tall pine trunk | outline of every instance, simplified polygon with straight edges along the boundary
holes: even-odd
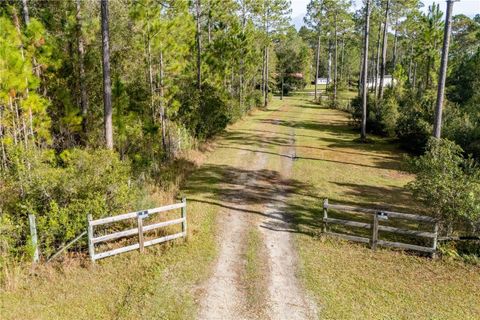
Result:
[[[335,13],[334,28],[334,77],[334,88],[333,99],[336,106],[337,98],[337,85],[338,57],[338,45],[337,26],[337,13]]]
[[[196,0],[196,34],[197,56],[197,86],[198,90],[201,90],[202,79],[201,64],[201,52],[202,48],[201,39],[201,26],[200,22],[201,12],[201,2],[200,0]]]
[[[330,85],[332,77],[332,46],[331,39],[329,39],[328,52],[328,78],[327,82],[329,86]],[[327,91],[327,88],[326,89]]]
[[[107,149],[113,149],[113,136],[112,113],[112,92],[111,88],[110,65],[109,35],[109,17],[108,0],[101,0],[101,19],[102,41],[102,51],[103,83],[104,109],[104,127],[105,141]]]
[[[153,78],[153,69],[152,62],[151,45],[150,24],[149,20],[148,22],[147,20],[147,34],[146,39],[147,63],[148,79],[150,91],[150,106],[152,117],[152,119],[155,123],[157,120],[157,111],[154,104],[154,100],[155,90]]]
[[[21,30],[19,18],[17,14],[17,12],[14,8],[13,12],[13,16],[14,24],[16,28],[18,35],[23,39],[22,31]],[[31,107],[29,107],[29,122],[30,128],[29,132],[32,138],[33,140],[34,138],[33,123],[33,115]],[[28,24],[29,20],[28,9],[27,3],[25,0],[23,3],[24,6],[23,11],[24,15],[24,19]],[[25,59],[24,45],[22,42],[20,45],[20,49],[22,60],[23,61],[25,61],[26,57]],[[25,96],[28,97],[29,95],[29,82],[27,78],[25,78],[26,89],[25,90]],[[36,68],[35,69],[36,62],[34,58],[33,57],[32,62],[34,66],[34,71]],[[37,77],[38,75],[36,71]]]
[[[22,8],[24,21],[25,25],[29,25],[28,24],[30,20],[28,7],[27,0],[22,0]]]
[[[162,131],[162,146],[168,157],[169,153],[167,149],[166,128],[166,114],[164,102],[164,70],[163,53],[164,52],[160,51],[160,61],[159,80],[159,84],[160,106],[160,112]]]
[[[340,83],[343,83],[344,79],[344,64],[345,42],[345,38],[343,34],[341,44],[341,53],[340,64],[339,79]],[[348,82],[347,84],[347,89],[348,87]]]
[[[265,84],[265,47],[262,51],[262,78],[261,87],[262,99],[264,98]]]
[[[451,27],[453,4],[454,0],[447,0],[447,8],[445,24],[441,63],[439,74],[437,97],[435,113],[434,131],[433,132],[434,137],[438,139],[441,137],[442,122],[442,118],[444,95],[446,77],[448,62],[448,56],[450,40]]]
[[[417,84],[417,69],[418,65],[416,61],[414,64],[413,75],[413,81],[412,79],[413,84],[413,88],[415,88],[415,90],[417,86],[416,82]]]
[[[380,74],[380,59],[381,39],[382,27],[382,23],[380,20],[379,26],[376,45],[377,43],[376,52],[375,70],[374,79],[374,87],[375,97],[378,97],[378,91],[379,87],[378,85]]]
[[[363,58],[362,81],[363,86],[362,87],[362,110],[361,133],[361,140],[364,141],[366,140],[366,133],[367,111],[367,104],[368,88],[367,84],[368,70],[368,50],[369,44],[370,22],[370,0],[366,0],[365,15],[364,43]]]
[[[390,0],[387,0],[385,12],[384,25],[383,35],[382,54],[382,60],[380,74],[379,95],[379,100],[383,99],[384,89],[384,80],[386,68],[387,51],[388,37],[388,18],[389,14]]]
[[[408,81],[411,86],[412,84],[412,76],[413,66],[412,68],[413,62],[413,45],[411,42],[410,47],[410,56],[408,68]]]
[[[395,23],[394,41],[393,52],[393,71],[395,71],[397,62],[398,42],[398,18]],[[393,80],[394,80],[393,76],[393,72],[392,75],[392,86],[393,84]]]
[[[315,101],[317,101],[317,90],[318,84],[317,84],[319,76],[319,70],[320,54],[320,50],[321,40],[320,29],[319,31],[317,44],[316,61],[315,80]]]
[[[81,4],[81,0],[76,0],[76,11],[77,33],[77,40],[78,60],[79,76],[80,96],[80,100],[82,120],[82,131],[84,136],[83,138],[86,142],[87,134],[87,125],[88,99],[86,86],[86,82],[84,61],[85,57],[84,40],[82,32],[82,27]]]
[[[269,84],[269,50],[268,46],[266,46],[265,53],[265,90],[264,95],[265,93],[264,104],[265,109],[268,105]]]
[[[244,58],[245,54],[245,49],[242,44],[240,61],[239,88],[239,105],[241,110],[243,110],[244,98],[244,88],[245,66]],[[246,20],[246,6],[245,1],[241,1],[241,10],[242,14],[241,18],[242,24],[242,36],[246,35],[245,34]]]

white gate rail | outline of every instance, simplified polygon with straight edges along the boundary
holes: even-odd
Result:
[[[92,220],[92,216],[88,214],[88,238],[89,254],[92,261],[104,258],[126,252],[138,249],[143,252],[145,247],[157,244],[182,237],[187,237],[186,199],[184,197],[181,203],[174,204],[142,211],[128,213],[115,216]],[[117,232],[97,237],[94,236],[94,227],[97,226],[133,218],[137,218],[137,228]],[[97,253],[95,251],[96,244],[126,237],[132,236],[138,234],[138,243],[108,251]],[[144,226],[143,219],[147,218],[149,215],[168,211],[177,209],[181,209],[181,216],[180,218]],[[178,224],[182,224],[182,231],[178,233],[161,237],[146,241],[144,241],[144,233],[160,228]]]

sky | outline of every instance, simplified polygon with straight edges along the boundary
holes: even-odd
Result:
[[[476,14],[480,14],[480,0],[462,0],[454,3],[454,7],[453,14],[464,14],[471,17],[475,16]],[[306,8],[310,0],[291,0],[292,4],[292,23],[299,29],[303,24],[303,18],[306,12]],[[424,5],[425,5],[424,9],[428,8],[433,2],[440,3],[440,8],[444,13],[446,10],[446,0],[423,0]],[[361,3],[361,0],[354,0],[357,6]]]

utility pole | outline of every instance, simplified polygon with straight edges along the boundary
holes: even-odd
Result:
[[[434,127],[433,136],[438,139],[441,137],[442,115],[443,110],[444,96],[446,77],[448,62],[448,56],[450,40],[453,3],[460,0],[446,0],[447,6],[445,24],[443,45],[441,63],[438,86],[437,99],[435,113],[435,120]]]

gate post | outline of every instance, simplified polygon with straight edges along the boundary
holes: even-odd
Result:
[[[436,259],[437,257],[437,252],[438,234],[438,230],[439,228],[438,221],[435,221],[434,228],[434,235],[432,247],[433,250],[432,255],[432,259]]]
[[[94,235],[93,232],[93,227],[91,223],[92,219],[92,215],[88,213],[87,218],[87,225],[88,243],[88,247],[90,258],[94,263],[95,259],[95,254],[94,245],[92,241]]]
[[[33,255],[33,262],[38,263],[39,259],[38,238],[37,233],[35,215],[31,214],[28,215],[29,221],[30,230],[31,238],[31,243],[34,250]]]
[[[184,203],[184,207],[181,208],[181,216],[184,220],[182,222],[182,228],[183,236],[186,237],[187,237],[187,210],[186,206],[187,206],[186,198],[184,196],[182,199],[182,203]]]
[[[326,199],[324,199],[323,206],[323,211],[324,215],[323,220],[324,220],[323,231],[325,233],[327,232],[327,228],[328,210],[328,198]]]
[[[144,244],[143,225],[143,218],[141,213],[139,211],[139,214],[137,216],[137,226],[138,230],[139,248],[140,252],[143,253],[144,251]]]
[[[378,212],[375,212],[373,216],[374,219],[373,224],[373,228],[372,239],[371,248],[372,250],[376,250],[378,238],[378,227],[379,223]]]

